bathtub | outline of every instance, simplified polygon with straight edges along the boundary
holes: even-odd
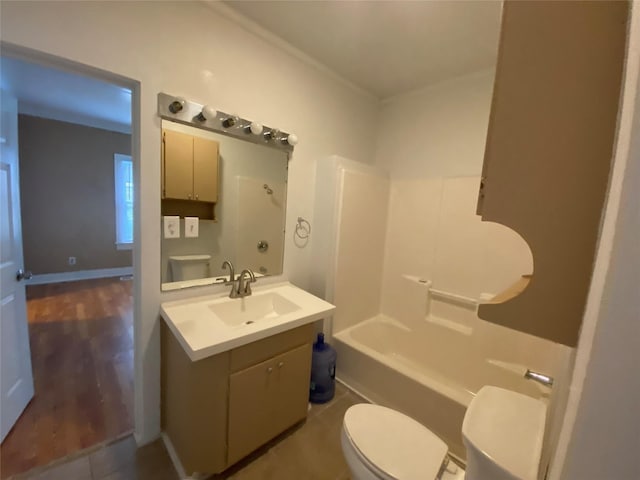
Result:
[[[392,318],[381,314],[334,334],[333,343],[338,353],[337,378],[372,402],[401,411],[422,423],[448,444],[450,452],[464,462],[465,454],[461,433],[463,417],[469,402],[483,385],[494,385],[520,392],[535,398],[549,398],[550,389],[523,378],[525,366],[489,357],[483,350],[487,350],[469,326],[443,318],[429,316],[411,328]]]

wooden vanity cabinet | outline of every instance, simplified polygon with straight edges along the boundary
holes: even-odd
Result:
[[[629,3],[620,1],[604,2],[548,2],[507,0],[504,4],[500,43],[478,207],[482,219],[506,225],[521,235],[532,251],[535,272],[518,280],[511,291],[496,297],[495,303],[479,305],[478,316],[486,320],[570,346],[576,346],[589,287],[613,154],[625,53]]]
[[[161,410],[163,430],[170,440],[188,475],[196,472],[219,473],[290,427],[306,418],[308,402],[312,345],[314,330],[313,324],[303,326],[194,362],[188,356],[163,320],[161,330],[162,365],[161,370]]]
[[[218,170],[219,144],[215,141],[170,130],[164,129],[162,133],[163,137],[163,158],[162,193],[164,199],[189,200],[213,203],[217,202],[218,196]]]

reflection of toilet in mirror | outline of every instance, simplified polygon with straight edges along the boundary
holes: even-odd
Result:
[[[209,267],[211,256],[206,254],[204,255],[192,255],[170,256],[169,261],[172,281],[180,281],[207,278],[210,276]]]
[[[468,407],[462,427],[462,435],[467,455],[466,472],[447,457],[447,444],[428,429],[409,417],[397,411],[377,405],[359,404],[350,407],[345,414],[342,429],[342,447],[344,455],[354,480],[420,479],[431,480],[537,480],[546,416],[546,405],[541,401],[519,393],[493,386],[485,386],[477,394]]]

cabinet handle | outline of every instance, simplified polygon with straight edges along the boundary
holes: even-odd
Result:
[[[272,367],[268,367],[267,369],[267,373],[271,373],[273,370],[273,368]]]
[[[282,368],[284,366],[284,362],[279,362],[278,364],[278,368]]]

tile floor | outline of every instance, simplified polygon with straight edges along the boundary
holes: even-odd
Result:
[[[349,406],[365,401],[341,384],[337,384],[336,395],[332,401],[323,405],[313,405],[305,422],[280,436],[223,474],[212,476],[212,480],[224,479],[235,480],[349,480],[349,473],[340,447],[340,430],[344,413]],[[118,441],[63,462],[59,462],[45,469],[37,469],[27,474],[11,477],[17,480],[179,480],[161,440],[137,449],[133,437],[129,436]]]

